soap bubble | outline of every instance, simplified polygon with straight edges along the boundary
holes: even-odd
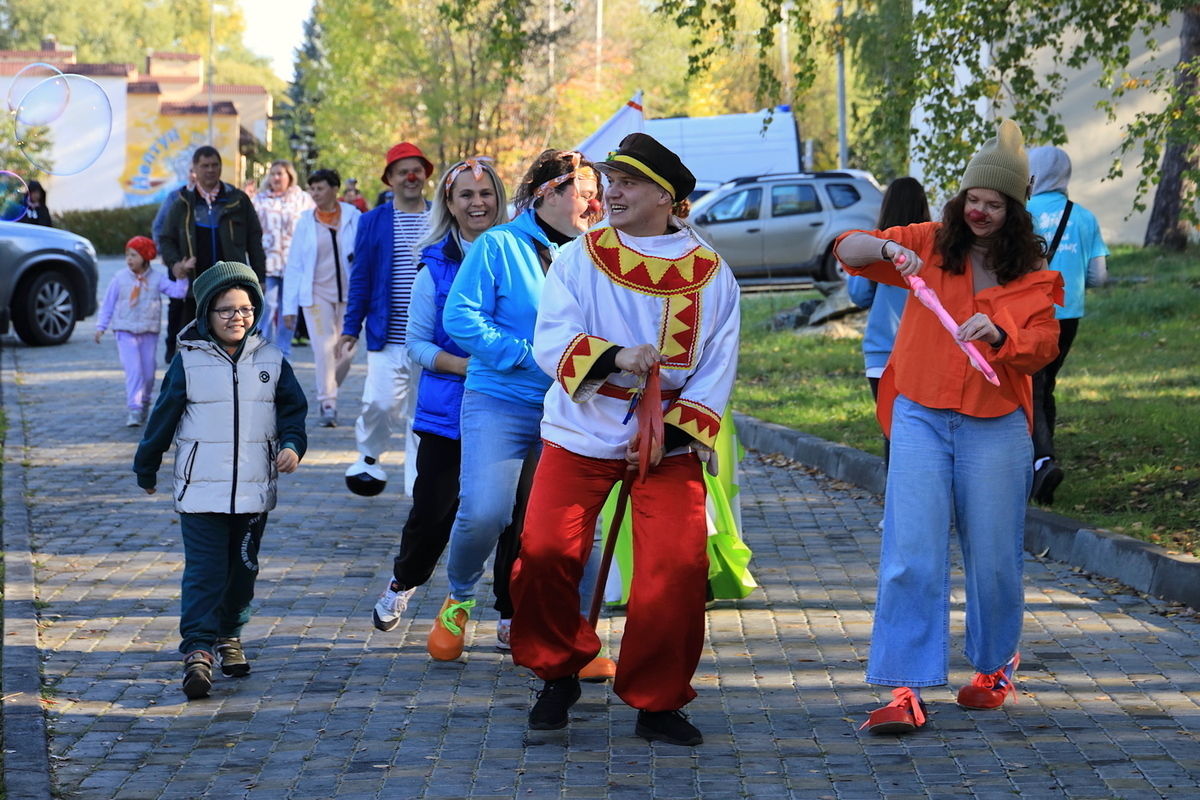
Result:
[[[113,122],[111,103],[100,85],[85,76],[71,74],[47,78],[29,90],[19,104],[14,116],[16,141],[26,158],[39,170],[54,175],[72,175],[83,171],[96,162],[108,144]],[[52,119],[46,118],[61,94],[63,85],[67,86],[69,99],[60,113]]]
[[[37,62],[23,67],[14,77],[8,91],[7,100],[8,110],[15,115],[22,101],[31,89],[47,80],[55,80],[54,84],[41,92],[38,99],[43,108],[39,114],[48,118],[36,124],[45,124],[60,114],[69,101],[69,87],[66,82],[58,79],[63,78],[63,73],[53,66],[45,63]]]
[[[61,117],[68,107],[71,95],[69,82],[67,76],[60,74],[43,79],[27,91],[12,110],[15,119],[30,127],[48,126]]]
[[[7,171],[0,171],[0,221],[18,221],[25,215],[27,208],[25,203],[28,187],[22,178],[14,173]]]

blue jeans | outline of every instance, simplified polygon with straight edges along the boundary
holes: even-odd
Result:
[[[259,329],[267,339],[278,346],[285,357],[290,357],[292,344],[293,333],[283,323],[282,291],[283,277],[267,277],[265,287],[263,316],[259,324]]]
[[[876,685],[922,687],[947,683],[949,651],[950,576],[949,536],[952,520],[957,530],[965,575],[966,607],[965,656],[978,672],[993,673],[1005,665],[1017,651],[1023,620],[1023,544],[1026,503],[1032,480],[1032,446],[1025,415],[1021,409],[999,418],[975,418],[955,411],[930,409],[899,395],[894,404],[878,591],[866,682]]]
[[[472,599],[487,559],[496,547],[500,534],[511,521],[523,463],[528,456],[537,456],[541,448],[540,429],[543,408],[519,405],[468,389],[463,396],[460,421],[461,455],[459,506],[450,534],[447,570],[451,594],[458,601]]]
[[[185,560],[182,582],[180,619],[181,653],[203,650],[213,654],[216,638],[240,638],[242,627],[248,622],[258,570],[258,552],[269,514],[184,513],[180,514],[180,528],[184,546]]]

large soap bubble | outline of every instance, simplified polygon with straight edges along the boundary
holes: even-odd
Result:
[[[18,221],[27,213],[26,199],[28,188],[22,178],[14,173],[7,171],[0,171],[0,221]]]
[[[108,144],[113,123],[111,103],[100,85],[85,76],[70,74],[49,77],[41,81],[25,94],[14,113],[14,125],[17,144],[31,164],[44,172],[54,175],[72,175],[83,171],[96,162]],[[51,113],[66,86],[68,100],[57,117]]]
[[[38,62],[23,67],[14,77],[9,87],[7,98],[8,111],[15,115],[23,100],[30,90],[48,80],[55,80],[53,84],[40,91],[36,99],[40,108],[35,112],[31,110],[31,124],[46,124],[61,114],[66,107],[70,97],[69,85],[63,79],[63,72],[49,64]],[[33,121],[35,117],[45,117],[44,121],[40,122]]]

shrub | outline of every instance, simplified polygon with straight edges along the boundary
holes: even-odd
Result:
[[[56,226],[85,237],[91,241],[100,255],[120,255],[124,253],[125,243],[135,235],[151,236],[152,222],[159,208],[158,203],[125,208],[78,211],[70,211],[55,215],[54,220]]]

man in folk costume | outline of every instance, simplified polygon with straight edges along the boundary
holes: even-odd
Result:
[[[686,747],[702,743],[702,736],[680,711],[696,694],[690,684],[702,651],[707,570],[704,469],[717,470],[713,447],[735,378],[739,328],[739,290],[729,267],[681,220],[696,180],[675,154],[648,135],[636,133],[625,138],[605,163],[596,165],[610,180],[605,196],[609,226],[596,228],[563,248],[547,274],[534,336],[534,359],[557,383],[547,392],[541,434],[546,444],[536,473],[512,584],[515,611],[512,629],[513,661],[532,669],[546,684],[528,718],[532,729],[558,729],[567,725],[568,711],[581,695],[577,673],[599,653],[601,641],[579,612],[578,582],[592,546],[595,520],[612,487],[640,461],[632,402],[649,371],[660,367],[665,435],[650,451],[646,481],[630,477],[635,569],[614,691],[638,711],[637,735]]]

